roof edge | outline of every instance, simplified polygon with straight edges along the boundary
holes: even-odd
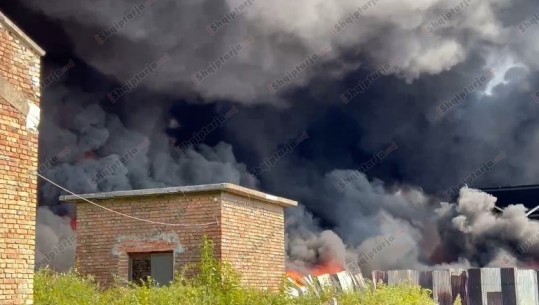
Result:
[[[44,49],[43,49],[27,35],[14,23],[6,16],[0,11],[0,23],[4,25],[5,26],[17,36],[24,41],[24,43],[28,46],[41,57],[43,57],[46,53]]]
[[[59,201],[66,202],[78,202],[82,201],[81,197],[88,200],[95,199],[102,200],[120,198],[163,195],[167,194],[190,193],[195,193],[211,191],[226,192],[235,194],[246,197],[255,198],[264,202],[278,205],[284,207],[295,207],[299,203],[296,201],[272,195],[244,187],[229,183],[221,183],[219,184],[212,184],[187,186],[134,190],[124,191],[118,191],[98,193],[94,193],[75,195],[65,195],[59,196]]]
[[[539,189],[539,185],[535,184],[533,185],[526,185],[506,186],[501,186],[489,187],[479,188],[480,190],[485,192],[494,191],[511,191],[518,190],[516,191],[525,190],[537,190]]]

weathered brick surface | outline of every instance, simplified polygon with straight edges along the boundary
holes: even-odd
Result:
[[[231,263],[236,269],[242,273],[244,284],[255,287],[273,290],[278,288],[285,273],[284,219],[284,211],[282,207],[233,194],[224,193],[222,197],[223,201],[221,221],[222,239],[221,251],[223,260]]]
[[[180,271],[187,263],[198,263],[202,236],[207,234],[215,243],[216,257],[232,264],[243,276],[243,283],[249,286],[264,289],[278,289],[285,272],[284,225],[283,207],[252,198],[222,191],[205,191],[195,193],[158,195],[107,199],[91,199],[103,206],[128,215],[159,222],[187,224],[186,228],[156,225],[125,217],[102,209],[84,201],[77,200],[77,269],[84,274],[91,274],[101,283],[108,287],[113,281],[115,275],[128,279],[128,253],[174,251],[175,270]],[[208,226],[194,227],[192,224],[217,222]]]
[[[36,202],[37,195],[36,176],[29,173],[36,170],[38,159],[38,135],[26,130],[26,116],[10,104],[4,97],[10,98],[0,91],[0,305],[31,304],[33,291],[35,228]],[[38,106],[40,98],[40,55],[34,50],[9,27],[0,20],[0,77],[6,80],[29,100]]]
[[[161,251],[175,251],[175,267],[185,266],[188,262],[197,262],[201,237],[206,234],[215,241],[217,249],[220,242],[220,228],[218,224],[209,225],[205,227],[177,227],[157,225],[128,218],[105,210],[85,202],[78,202],[77,207],[77,263],[78,269],[81,273],[94,275],[97,281],[107,286],[114,282],[114,274],[124,278],[128,278],[128,253],[152,252]],[[165,223],[178,223],[187,224],[216,222],[219,216],[219,193],[196,196],[171,195],[105,200],[97,201],[102,205],[122,213],[139,218]]]

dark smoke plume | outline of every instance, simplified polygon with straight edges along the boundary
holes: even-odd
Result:
[[[249,0],[192,1],[148,0],[137,2],[122,0],[116,1],[52,0],[45,2],[38,0],[23,0],[26,5],[64,22],[66,31],[73,42],[77,55],[106,74],[113,75],[123,82],[131,78],[148,64],[168,54],[171,60],[153,76],[143,83],[157,90],[184,95],[189,92],[201,95],[208,101],[225,98],[246,103],[284,102],[280,95],[272,95],[268,88],[274,81],[293,74],[285,89],[306,85],[315,76],[323,70],[327,79],[337,79],[363,65],[373,67],[399,59],[397,63],[384,73],[397,75],[408,81],[450,70],[480,50],[489,61],[513,58],[535,69],[539,66],[534,58],[539,46],[535,39],[515,39],[515,29],[528,15],[534,5],[534,1],[484,0],[464,0],[455,3],[441,0],[406,1],[372,0],[361,2],[350,0],[332,2],[304,0],[292,2],[284,0],[271,1]],[[253,39],[252,43],[224,59],[231,49],[246,40]],[[210,66],[215,67],[203,81],[195,75]],[[319,57],[310,67],[295,68],[314,56]],[[532,28],[524,34],[532,38],[537,29]]]
[[[330,260],[337,260],[344,268],[359,265],[366,276],[373,270],[396,269],[416,269],[462,267],[479,267],[492,266],[499,267],[516,266],[527,268],[536,266],[539,256],[539,223],[526,217],[527,209],[521,205],[512,205],[504,209],[500,216],[493,213],[496,198],[483,192],[465,187],[461,189],[457,203],[437,202],[430,200],[418,190],[401,190],[390,192],[382,188],[373,191],[371,184],[364,178],[361,184],[352,185],[346,206],[346,214],[339,212],[343,218],[335,229],[339,236],[332,231],[322,231],[308,214],[291,212],[289,216],[301,220],[288,227],[288,246],[289,268],[307,273],[313,268]],[[424,212],[410,214],[402,211],[413,209],[421,210]],[[325,178],[332,179],[343,173],[335,172]],[[336,195],[333,200],[341,200]]]
[[[288,213],[299,220],[287,227],[289,265],[304,270],[330,259],[358,262],[366,273],[373,269],[442,267],[451,264],[479,266],[506,264],[528,265],[538,258],[537,224],[524,218],[524,206],[510,206],[499,217],[489,213],[495,199],[462,186],[538,183],[539,169],[534,162],[539,152],[539,138],[533,94],[539,89],[537,28],[524,22],[539,9],[533,0],[479,0],[454,2],[438,0],[370,1],[261,1],[133,1],[23,0],[26,5],[62,23],[79,58],[117,82],[113,87],[86,95],[71,87],[46,92],[41,137],[42,163],[57,156],[42,172],[48,177],[78,193],[231,181],[300,200],[306,207]],[[164,132],[182,125],[167,113],[175,98],[184,98],[191,103],[216,103],[225,100],[238,105],[241,116],[234,117],[221,127],[228,142],[209,146],[198,142],[178,150],[184,141]],[[38,250],[45,253],[70,232],[63,215],[73,216],[55,205],[59,190],[43,182],[40,188],[41,202],[50,205],[56,214],[40,211]],[[310,138],[256,180],[247,170],[272,154],[280,145],[306,131]],[[367,163],[394,142],[399,148],[374,162]],[[140,93],[140,87],[169,97],[162,99]],[[344,102],[340,96],[352,89],[360,92]],[[386,184],[371,177],[384,177]],[[475,85],[486,74],[489,79]]]
[[[252,187],[256,187],[257,179],[248,173],[245,165],[237,161],[230,145],[222,141],[213,147],[199,143],[192,143],[181,148],[165,133],[170,117],[161,105],[150,107],[144,106],[134,99],[128,110],[122,112],[122,120],[117,113],[108,112],[92,99],[103,97],[95,93],[87,96],[74,89],[67,90],[60,88],[46,93],[46,110],[41,127],[42,138],[40,143],[42,151],[55,152],[48,155],[40,166],[40,174],[77,194],[198,184],[227,182]],[[74,234],[69,219],[75,216],[75,211],[70,207],[57,205],[59,196],[64,192],[48,182],[41,181],[40,194],[42,206],[38,212],[37,245],[37,268],[49,265],[59,270],[64,271],[71,267],[74,259],[74,248],[76,243],[72,239]],[[220,126],[209,125],[216,129]]]

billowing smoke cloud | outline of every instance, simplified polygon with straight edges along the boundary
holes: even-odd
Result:
[[[308,274],[312,268],[321,265],[336,264],[340,266],[344,266],[347,260],[346,253],[346,247],[340,237],[334,232],[330,230],[321,230],[318,223],[313,219],[311,214],[306,211],[302,205],[289,211],[288,220],[286,224],[287,256],[287,268],[293,270]]]
[[[369,181],[363,173],[350,170],[333,170],[322,178],[317,180],[309,187],[299,184],[297,188],[316,189],[317,193],[306,199],[316,213],[324,215],[324,219],[331,224],[333,231],[323,231],[320,224],[310,220],[309,214],[292,211],[288,216],[298,220],[288,226],[288,255],[293,266],[300,270],[307,270],[332,260],[339,262],[343,267],[350,268],[358,264],[365,274],[374,269],[405,268],[417,268],[428,264],[427,254],[433,243],[426,243],[426,238],[438,242],[437,236],[430,236],[436,223],[433,218],[435,206],[440,204],[423,194],[420,190],[405,188],[395,191],[387,190],[381,181]]]
[[[370,177],[386,177],[424,187],[428,194],[444,194],[463,185],[536,183],[539,173],[534,161],[539,151],[535,105],[530,94],[536,90],[539,45],[535,37],[539,28],[521,23],[539,9],[533,1],[478,0],[455,2],[437,0],[407,1],[368,0],[359,6],[355,1],[186,1],[154,0],[135,4],[129,1],[23,1],[31,7],[62,21],[78,56],[98,70],[127,84],[98,93],[124,110],[110,109],[79,93],[50,93],[57,106],[47,108],[42,129],[42,149],[48,156],[61,155],[44,173],[77,193],[225,181],[253,186],[245,165],[237,161],[229,144],[197,145],[179,152],[165,133],[168,103],[131,94],[135,87],[145,87],[195,102],[226,99],[247,104],[289,103],[288,111],[271,106],[240,108],[247,114],[224,127],[239,147],[248,151],[242,160],[266,158],[280,144],[307,130],[310,139],[299,146],[303,159],[291,155],[259,178],[264,189],[302,201],[310,212],[291,211],[300,220],[287,228],[289,264],[303,270],[328,259],[357,260],[363,270],[398,268],[418,268],[448,264],[471,265],[528,264],[537,258],[537,239],[525,239],[537,225],[523,217],[523,207],[513,206],[497,217],[490,215],[492,197],[464,188],[456,204],[444,204],[415,187],[390,187],[355,171],[335,168],[359,168],[364,157],[396,141],[399,150],[366,174]],[[338,96],[388,63],[381,77],[345,105]],[[44,183],[40,192],[44,202],[54,202],[60,191]],[[494,79],[470,91],[463,90],[494,68]],[[503,161],[479,170],[500,156],[505,156]],[[452,245],[451,240],[464,240],[463,245]],[[318,224],[308,213],[323,219]],[[348,180],[344,189],[335,187]]]
[[[322,183],[329,187],[321,189],[321,193],[329,193],[323,200],[327,207],[325,212],[331,214],[330,210],[336,210],[333,215],[339,215],[333,231],[325,230],[300,208],[287,215],[295,220],[287,228],[289,267],[307,273],[320,265],[335,261],[346,267],[358,265],[366,276],[373,270],[442,268],[455,267],[513,266],[526,267],[535,266],[539,259],[539,223],[526,217],[526,208],[521,205],[512,205],[504,209],[501,214],[494,214],[496,198],[483,192],[465,187],[461,189],[457,203],[448,203],[430,199],[419,190],[402,188],[391,192],[378,182],[369,182],[363,174],[350,171],[333,171],[325,177]],[[351,174],[357,179],[340,194],[330,189],[330,185]]]
[[[51,267],[59,271],[66,271],[74,266],[75,258],[76,237],[73,231],[70,223],[71,221],[70,217],[61,217],[52,212],[48,207],[40,207],[37,211],[37,227],[35,263],[37,268]]]
[[[43,157],[39,172],[47,178],[77,194],[123,190],[228,182],[254,187],[258,181],[248,173],[245,165],[237,161],[230,145],[221,141],[214,148],[204,144],[190,143],[180,149],[165,132],[169,119],[162,107],[137,107],[137,100],[133,100],[121,118],[113,112],[107,112],[89,97],[75,90],[60,89],[48,91],[44,99],[46,110],[41,128],[41,149],[49,154]],[[63,205],[57,206],[58,196],[65,193],[55,186],[42,180],[40,187],[40,195],[42,206],[38,213],[37,242],[37,268],[48,265],[63,272],[72,266],[75,245],[70,218],[75,216],[73,209]]]
[[[122,82],[132,80],[149,65],[165,56],[168,62],[143,77],[144,85],[163,91],[184,95],[190,92],[204,97],[207,101],[224,98],[247,103],[275,102],[280,94],[288,89],[307,84],[314,76],[336,80],[363,65],[373,68],[388,62],[395,63],[383,73],[398,75],[410,81],[424,75],[435,75],[449,70],[466,61],[470,55],[479,52],[492,62],[510,57],[536,70],[539,45],[535,39],[515,38],[518,25],[527,18],[534,1],[484,0],[463,0],[459,2],[439,0],[406,1],[370,0],[359,2],[351,0],[340,1],[304,0],[291,2],[286,0],[268,1],[255,0],[185,1],[149,0],[136,3],[127,0],[115,1],[52,0],[45,2],[37,0],[24,0],[27,5],[48,15],[62,20],[79,56],[106,74],[113,75]],[[532,27],[525,34],[530,37],[538,31]]]
[[[438,216],[441,220],[439,224],[444,226],[440,230],[443,243],[438,251],[452,255],[454,260],[457,257],[465,257],[480,265],[487,265],[499,260],[500,250],[511,251],[516,258],[524,264],[537,263],[539,256],[539,245],[538,241],[539,223],[531,220],[526,216],[527,209],[522,205],[509,205],[499,216],[489,212],[495,207],[496,198],[488,194],[463,187],[460,192],[460,197],[457,205],[444,204],[437,211]],[[512,258],[510,254],[504,257],[502,253],[502,261],[508,264]]]

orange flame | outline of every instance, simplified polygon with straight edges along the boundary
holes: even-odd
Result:
[[[334,262],[330,262],[328,263],[316,266],[312,269],[310,273],[314,276],[318,276],[326,274],[335,274],[344,271],[344,268],[338,263]]]
[[[327,274],[332,275],[341,272],[345,270],[339,263],[335,262],[330,262],[318,265],[309,270],[309,275],[315,276],[319,276]],[[306,275],[294,270],[288,270],[286,273],[287,277],[292,280],[299,286],[305,286],[305,282],[304,278]]]
[[[294,281],[295,284],[299,286],[305,286],[304,275],[298,272],[290,270],[289,269],[286,273],[288,277],[289,278]]]

